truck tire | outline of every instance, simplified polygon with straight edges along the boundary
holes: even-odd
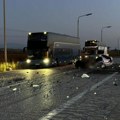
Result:
[[[78,59],[75,63],[75,68],[77,68],[77,70],[80,66],[80,61]]]

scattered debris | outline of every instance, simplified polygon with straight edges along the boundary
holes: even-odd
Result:
[[[113,81],[113,85],[116,86],[117,86],[117,85],[116,81]]]
[[[101,68],[105,68],[105,65],[103,64],[102,63]]]
[[[90,76],[86,74],[84,74],[80,77],[85,78],[89,78]]]
[[[16,88],[11,89],[14,91],[15,91],[18,89]]]
[[[76,87],[77,91],[79,88],[80,87]]]
[[[113,80],[113,85],[115,86],[119,85],[117,83],[117,79],[115,78],[114,82]]]
[[[33,84],[32,87],[35,88],[39,87],[39,85],[35,84]]]
[[[66,97],[69,98],[69,96]]]

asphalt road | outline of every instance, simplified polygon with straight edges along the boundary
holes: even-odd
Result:
[[[90,69],[75,69],[73,65],[63,67],[49,68],[50,69],[23,70],[11,71],[3,73],[0,73],[0,86],[1,84],[0,91],[0,120],[102,120],[106,119],[113,120],[119,120],[120,109],[119,105],[120,97],[120,82],[119,67],[119,63],[113,67],[106,69],[96,69],[92,70]],[[84,73],[85,78],[81,78]]]

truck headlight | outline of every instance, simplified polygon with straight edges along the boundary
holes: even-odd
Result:
[[[29,64],[31,61],[30,59],[27,59],[26,62],[27,63]]]
[[[50,60],[47,58],[46,58],[42,61],[46,64],[49,64]]]
[[[88,58],[88,55],[85,55],[85,58]]]
[[[80,61],[82,58],[82,56],[80,56]]]
[[[96,56],[96,59],[98,59],[98,56]]]

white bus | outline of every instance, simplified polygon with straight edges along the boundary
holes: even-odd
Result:
[[[71,36],[62,34],[55,33],[49,32],[38,32],[34,33],[30,33],[28,34],[27,49],[27,57],[28,55],[26,62],[29,66],[45,66],[45,67],[57,65],[67,64],[71,63],[71,62],[74,58],[79,56],[80,52],[80,46],[79,39],[76,37]]]

